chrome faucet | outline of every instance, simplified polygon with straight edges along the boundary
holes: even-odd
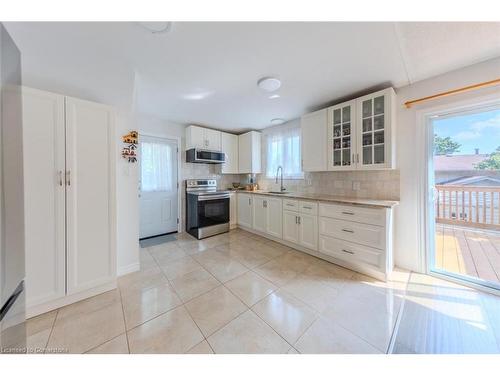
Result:
[[[281,180],[280,191],[282,192],[286,190],[283,185],[283,170],[282,166],[278,166],[276,174],[275,182],[277,185],[278,181],[278,175],[281,169]]]

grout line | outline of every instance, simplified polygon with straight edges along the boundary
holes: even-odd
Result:
[[[127,324],[125,316],[123,303],[122,292],[120,288],[118,288],[119,293],[120,297],[120,303],[121,305],[123,318],[125,331],[126,340],[127,344],[128,352],[130,355],[130,347],[128,335],[127,330]]]
[[[412,272],[410,271],[408,275],[408,277],[406,281],[406,287],[403,294],[402,299],[401,305],[398,312],[393,330],[391,336],[388,347],[385,354],[393,354],[393,352],[397,337],[404,310],[404,309],[408,287],[410,283]]]
[[[49,344],[56,322],[59,313],[59,309],[56,310],[56,316],[55,314],[54,320],[52,324],[50,333],[44,348],[44,354]]]

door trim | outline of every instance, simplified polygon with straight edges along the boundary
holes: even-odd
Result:
[[[433,130],[431,126],[431,121],[433,117],[446,115],[451,113],[472,111],[475,109],[498,106],[500,105],[500,100],[497,94],[492,94],[455,102],[451,104],[439,105],[416,111],[416,154],[417,166],[416,170],[417,184],[417,223],[418,235],[417,234],[418,247],[419,271],[423,273],[494,294],[500,294],[500,290],[488,286],[484,284],[474,282],[465,278],[457,277],[445,272],[438,272],[431,270],[431,258],[434,254],[433,250],[434,232],[434,221],[429,219],[430,210],[434,210],[430,206],[430,183],[433,179],[433,153],[432,148],[428,146],[433,143]]]
[[[139,131],[139,144],[141,136],[143,136],[162,139],[166,140],[175,141],[177,145],[177,202],[178,208],[177,212],[178,217],[177,228],[177,232],[180,233],[182,232],[182,216],[181,193],[182,179],[181,172],[181,161],[182,157],[181,148],[181,138],[174,136],[165,136],[144,132]],[[138,165],[139,169],[138,174],[138,183],[141,178],[140,164],[141,162],[140,158],[141,156],[139,154],[139,161]],[[136,199],[139,201],[139,194]],[[138,187],[138,191],[140,191],[139,186]],[[140,202],[138,202],[139,206],[140,208]]]

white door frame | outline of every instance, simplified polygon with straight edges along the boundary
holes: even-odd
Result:
[[[177,196],[178,214],[177,232],[180,233],[182,232],[182,225],[181,188],[181,184],[182,178],[181,173],[181,162],[182,158],[181,151],[181,137],[159,135],[145,132],[139,132],[139,145],[141,141],[141,136],[151,137],[173,141],[175,141],[177,146]],[[141,179],[141,156],[139,152],[138,165],[139,169],[138,173],[139,182]],[[140,188],[138,185],[138,189],[140,192]],[[139,200],[139,197],[136,198]]]
[[[433,180],[433,149],[429,146],[433,144],[433,129],[431,125],[431,118],[438,116],[442,116],[451,113],[463,111],[470,111],[476,108],[483,108],[500,106],[500,99],[497,94],[492,94],[455,102],[451,104],[447,104],[431,107],[416,111],[416,153],[417,167],[416,171],[417,175],[417,200],[418,250],[419,268],[421,272],[491,293],[500,295],[500,290],[493,289],[487,286],[454,277],[445,273],[439,273],[431,271],[431,261],[430,256],[433,255],[434,239],[434,220],[429,220],[429,213],[434,210],[430,197],[433,192],[431,188]]]

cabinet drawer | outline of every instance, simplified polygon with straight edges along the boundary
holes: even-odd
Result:
[[[298,200],[284,199],[283,200],[283,209],[286,210],[298,212],[299,210],[299,204]]]
[[[319,230],[320,234],[356,243],[381,249],[385,249],[385,228],[378,226],[347,221],[323,217],[320,217],[319,223],[320,221]]]
[[[381,226],[385,226],[385,209],[381,208],[371,208],[350,206],[346,205],[326,204],[321,203],[319,206],[319,215],[321,216],[352,221]]]
[[[316,202],[306,201],[299,201],[299,212],[313,215],[317,215],[318,211],[318,205]]]
[[[325,236],[320,236],[320,246],[319,248],[320,252],[336,258],[354,263],[362,263],[382,270],[385,259],[385,253],[379,250],[369,247]]]

